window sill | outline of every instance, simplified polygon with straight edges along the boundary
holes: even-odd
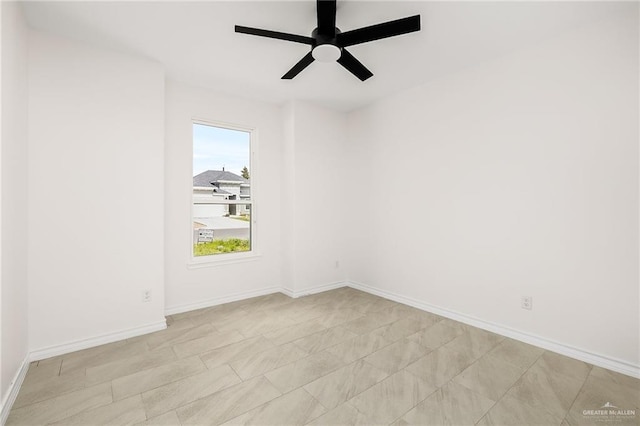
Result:
[[[258,260],[261,256],[261,254],[254,252],[249,253],[227,254],[219,255],[205,256],[198,258],[191,258],[187,265],[187,269],[194,269],[214,267],[223,266],[232,264],[249,262]]]

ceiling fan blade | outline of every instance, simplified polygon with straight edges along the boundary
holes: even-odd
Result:
[[[316,42],[313,38],[309,37],[286,33],[254,28],[236,25],[235,28],[235,32],[258,36],[271,38],[294,42],[310,45],[312,45]]]
[[[409,17],[400,19],[345,32],[337,35],[337,44],[341,47],[346,47],[385,38],[396,36],[420,30],[420,15],[416,15]]]
[[[333,37],[335,36],[336,18],[336,0],[317,0],[317,21],[318,33],[329,36]]]
[[[284,75],[280,79],[292,79],[302,71],[314,61],[314,59],[311,52],[306,55],[297,63]]]
[[[336,61],[339,63],[345,68],[357,77],[362,81],[364,81],[374,75],[367,68],[345,49],[342,49],[342,53],[340,58]]]

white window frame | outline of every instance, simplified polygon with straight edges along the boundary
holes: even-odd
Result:
[[[188,268],[212,267],[235,263],[257,260],[260,256],[258,249],[258,230],[256,208],[258,197],[258,176],[257,157],[258,133],[255,127],[199,118],[191,118],[191,154],[190,158],[191,162],[189,183],[190,215],[188,224],[189,240],[190,244],[188,248]],[[239,204],[250,204],[251,225],[250,232],[250,251],[226,253],[204,256],[194,256],[193,247],[195,243],[193,227],[194,215],[193,190],[193,125],[202,125],[250,133],[250,155],[248,168],[251,172],[251,196],[249,201],[233,200],[226,200],[211,203],[220,205]]]

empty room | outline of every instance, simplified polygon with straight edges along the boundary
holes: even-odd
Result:
[[[269,1],[2,1],[0,10],[0,425],[558,425],[640,425],[640,2],[540,2],[307,0]]]

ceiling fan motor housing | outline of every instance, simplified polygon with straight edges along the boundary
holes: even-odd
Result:
[[[318,28],[316,28],[312,31],[311,36],[316,42],[316,45],[325,44],[330,44],[337,45],[337,35],[342,32],[336,27],[334,30],[334,34],[327,34],[319,33]]]
[[[323,34],[318,32],[318,28],[315,28],[312,32],[311,36],[315,41],[314,45],[312,48],[312,55],[315,60],[322,62],[333,62],[339,60],[342,54],[342,49],[337,44],[336,36],[340,33],[340,29],[335,28],[335,34]]]

